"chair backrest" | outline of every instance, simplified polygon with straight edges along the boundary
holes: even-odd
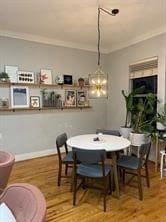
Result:
[[[13,166],[15,161],[15,157],[14,154],[11,153],[6,151],[0,150],[0,193],[2,193],[2,191],[6,186],[8,182],[12,169]]]
[[[87,164],[92,164],[92,165],[96,164],[101,163],[102,169],[101,167],[102,171],[102,175],[104,178],[105,174],[105,164],[104,162],[106,158],[106,151],[104,150],[90,150],[86,149],[88,150],[83,149],[73,148],[72,151],[73,151],[74,167],[74,173],[76,173],[77,165],[78,163]]]
[[[87,163],[92,164],[104,161],[106,158],[106,151],[102,149],[101,150],[97,150],[85,149],[72,148],[73,154],[75,156],[76,156],[77,161],[83,163]]]
[[[140,163],[141,166],[145,164],[146,163],[147,163],[149,156],[151,146],[151,142],[144,144],[141,145],[139,149]]]
[[[65,148],[66,155],[68,152],[68,150],[66,142],[67,140],[67,135],[68,134],[64,133],[60,135],[56,138],[56,145],[59,159],[61,160],[61,149],[64,148]]]
[[[46,201],[43,194],[42,193],[38,188],[33,185],[24,183],[17,183],[9,186],[4,190],[0,197],[0,203],[4,202],[9,208],[12,212],[15,217],[17,222],[45,222],[46,220]]]
[[[101,133],[105,134],[110,135],[120,136],[120,132],[117,130],[113,130],[101,129],[97,129],[96,132],[96,134]]]

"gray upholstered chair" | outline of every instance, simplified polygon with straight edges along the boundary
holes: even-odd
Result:
[[[77,186],[77,178],[80,177],[83,179],[83,184],[86,188],[88,186],[87,182],[85,185],[85,180],[86,178],[97,179],[103,182],[103,186],[102,187],[100,183],[99,189],[103,191],[104,197],[104,211],[106,211],[106,197],[111,187],[111,165],[105,163],[106,155],[106,151],[104,150],[87,150],[83,149],[73,148],[74,169],[73,172],[73,205],[77,204],[76,203],[76,195],[77,191],[80,186],[81,185]],[[95,184],[95,189],[97,185],[95,180],[94,186]],[[86,182],[88,181],[87,179]]]
[[[33,185],[28,184],[24,183],[18,183],[10,185],[6,188],[0,196],[0,203],[5,203],[12,212],[17,222],[45,222],[46,220],[46,203],[45,199],[43,195],[39,189]]]
[[[68,149],[66,142],[67,140],[67,135],[68,134],[64,133],[60,135],[56,138],[56,144],[58,155],[59,164],[58,175],[58,186],[60,186],[61,182],[61,178],[68,177],[69,177],[68,174],[68,167],[73,167],[73,162],[72,151],[69,152]],[[65,167],[65,174],[62,174],[62,168],[63,164]],[[64,148],[65,150],[65,155],[64,152]]]
[[[0,150],[0,193],[2,193],[2,192],[6,186],[8,182],[12,169],[13,166],[15,161],[15,157],[12,153],[2,150]]]
[[[117,136],[121,136],[119,131],[118,130],[114,130],[102,129],[97,129],[96,132],[96,134],[102,133],[103,134]],[[107,158],[111,159],[111,152],[107,152]],[[120,151],[116,153],[118,154],[116,155],[119,155],[119,152],[122,152]]]
[[[148,143],[146,144],[142,144],[139,148],[139,157],[130,155],[131,156],[127,155],[120,156],[120,157],[117,162],[117,166],[123,171],[123,182],[125,185],[125,174],[131,174],[135,176],[137,176],[138,185],[139,193],[139,199],[142,200],[143,200],[143,196],[142,181],[142,177],[146,177],[147,187],[150,187],[149,177],[148,166],[148,161],[151,144],[152,143]],[[142,175],[142,170],[145,170],[145,175]]]

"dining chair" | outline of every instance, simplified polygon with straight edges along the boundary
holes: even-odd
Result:
[[[119,169],[122,169],[123,175],[123,184],[125,184],[125,174],[131,174],[135,176],[137,176],[138,185],[139,195],[139,199],[142,200],[143,200],[143,196],[142,181],[142,177],[145,177],[146,179],[147,187],[150,187],[149,175],[148,168],[148,162],[149,154],[151,146],[151,144],[150,142],[146,144],[142,144],[139,149],[139,157],[131,155],[122,155],[117,161],[117,165]],[[142,170],[146,171],[145,172],[145,175],[142,174]]]
[[[87,150],[83,149],[73,148],[74,169],[73,170],[73,204],[75,207],[76,203],[76,194],[81,185],[85,188],[87,187],[92,188],[96,188],[102,190],[104,194],[104,200],[103,198],[104,206],[104,211],[106,211],[106,197],[110,189],[111,192],[111,167],[110,165],[105,163],[106,155],[106,151],[104,150]],[[104,185],[100,187],[96,187],[96,181],[92,186],[92,183],[89,187],[88,182],[89,178],[98,180],[102,180],[103,184]],[[78,186],[77,184],[77,180],[79,176],[79,179],[81,176],[82,180],[81,182]]]
[[[111,135],[120,136],[120,132],[118,130],[114,130],[102,129],[96,129],[96,134],[100,133],[108,135]]]
[[[103,134],[117,136],[121,136],[119,131],[118,130],[114,130],[102,129],[96,129],[96,134],[102,133]],[[111,156],[111,152],[107,152],[107,158],[109,159],[113,158]],[[118,152],[117,153],[118,157],[119,156],[119,152],[122,152],[120,151]]]
[[[61,178],[67,178],[71,176],[68,176],[68,169],[69,167],[73,167],[73,162],[72,151],[68,151],[68,148],[66,143],[67,139],[67,135],[68,134],[64,133],[62,134],[58,136],[57,136],[56,140],[56,144],[58,156],[59,165],[58,174],[58,184],[56,185],[60,186],[61,182]],[[65,166],[65,174],[62,174],[62,167]]]

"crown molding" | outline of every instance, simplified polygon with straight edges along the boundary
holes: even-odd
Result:
[[[147,33],[137,37],[137,38],[124,42],[121,43],[112,47],[107,50],[105,50],[106,53],[110,53],[121,49],[124,48],[125,48],[138,43],[148,39],[152,38],[161,34],[162,34],[166,33],[166,25],[164,26],[163,27],[152,32]]]
[[[2,36],[19,39],[35,42],[40,43],[52,45],[65,47],[70,48],[85,50],[86,51],[97,52],[97,47],[94,47],[89,45],[81,44],[70,42],[57,40],[53,38],[48,38],[36,35],[33,35],[25,33],[15,32],[7,30],[0,30],[0,36]],[[105,48],[101,49],[101,52],[104,54],[108,54],[115,51],[125,48],[138,43],[156,36],[161,34],[166,33],[166,24],[165,26],[161,28],[147,34],[144,34],[134,39],[124,42],[122,42],[110,48]]]
[[[61,41],[53,38],[49,38],[36,35],[33,35],[25,33],[15,32],[7,30],[0,30],[0,36],[3,36],[13,38],[25,40],[40,43],[52,45],[66,47],[71,48],[84,50],[88,51],[95,52],[97,51],[97,47],[93,48],[95,47],[89,45],[81,44],[65,41]]]

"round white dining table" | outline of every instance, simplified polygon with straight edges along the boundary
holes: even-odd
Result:
[[[96,134],[88,134],[84,135],[80,135],[72,137],[67,140],[67,144],[68,146],[82,149],[103,149],[107,151],[105,152],[111,152],[112,156],[112,160],[114,179],[115,181],[116,195],[119,199],[119,186],[117,170],[116,151],[118,151],[126,148],[130,146],[131,142],[127,139],[122,137],[112,135],[100,134],[102,135]]]

